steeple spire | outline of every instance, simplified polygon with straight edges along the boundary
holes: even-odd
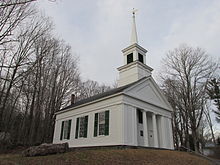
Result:
[[[118,81],[119,87],[122,86],[126,85],[139,80],[144,77],[150,76],[153,69],[150,67],[146,65],[146,56],[147,50],[142,47],[138,44],[138,40],[137,35],[135,20],[135,15],[137,10],[133,9],[132,14],[132,29],[130,45],[124,49],[122,51],[124,58],[124,65],[118,68],[119,74],[119,79]]]
[[[137,33],[136,29],[135,16],[135,12],[138,12],[136,11],[138,10],[133,8],[132,15],[133,13],[132,20],[132,26],[131,41],[131,45],[135,43],[138,43]]]

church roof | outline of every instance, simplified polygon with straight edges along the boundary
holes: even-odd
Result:
[[[59,110],[58,112],[65,110],[81,105],[97,100],[101,98],[102,98],[116,94],[121,92],[130,87],[146,78],[146,77],[143,78],[130,84],[117,88],[115,88],[111,90],[98,94],[82,100],[78,101],[75,103],[64,108]]]

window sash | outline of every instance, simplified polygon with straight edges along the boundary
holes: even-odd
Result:
[[[87,138],[88,121],[88,116],[89,115],[77,118],[76,131],[75,139],[80,138]]]
[[[109,135],[109,110],[101,112],[98,113],[95,113],[94,129],[94,137],[98,136],[102,136],[105,135],[103,136]]]
[[[68,134],[69,128],[68,130],[69,125],[68,127],[69,122],[68,124],[69,121],[65,121],[64,123],[64,127],[63,132],[64,136],[63,134],[64,139],[68,139]]]
[[[80,117],[79,120],[79,133],[78,131],[79,135],[77,135],[81,138],[82,137],[84,137],[85,125],[85,115],[84,117]]]
[[[105,111],[103,112],[98,113],[98,135],[105,135]]]
[[[61,140],[68,139],[66,140],[70,139],[71,125],[71,120],[65,120],[67,121],[62,121],[61,128],[61,135],[60,140]]]

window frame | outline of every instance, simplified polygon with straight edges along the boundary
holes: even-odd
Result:
[[[61,129],[60,138],[61,142],[63,140],[70,140],[71,131],[72,119],[68,119],[70,120],[63,120],[61,123]]]
[[[79,128],[78,128],[78,138],[85,138],[84,135],[86,129],[85,129],[85,121],[86,119],[85,118],[86,118],[86,116],[79,117]],[[82,125],[81,125],[81,121],[83,121]],[[80,131],[83,130],[83,132]],[[81,133],[83,134],[81,135]],[[82,127],[81,126],[82,126]],[[82,129],[81,129],[82,128]]]
[[[142,54],[138,53],[138,61],[139,61],[144,64],[144,56]],[[141,57],[141,58],[140,59],[140,57]]]
[[[105,116],[105,111],[101,111],[103,112],[99,112],[98,115],[98,121],[97,134],[99,136],[105,136],[105,123],[106,125]],[[104,129],[103,134],[100,134],[100,125],[104,125]],[[101,119],[104,121],[101,121],[103,123],[100,123],[100,118],[100,114],[103,114],[104,118],[103,116],[104,119]]]
[[[139,124],[143,124],[143,112],[139,109],[137,109],[138,113],[138,122]]]
[[[83,139],[88,137],[88,115],[84,115],[86,116],[81,116],[76,118],[76,126],[75,135],[75,139]],[[80,123],[83,118],[84,118],[84,120],[83,124],[82,124],[84,128],[83,127],[83,132],[81,136],[80,131],[81,131],[80,127],[81,129],[81,123]]]
[[[132,63],[134,60],[133,53],[131,53],[127,55],[127,64]],[[132,58],[129,58],[130,57]],[[130,59],[130,60],[129,61],[129,59]]]
[[[95,113],[94,124],[94,137],[98,137],[109,136],[109,122],[110,116],[109,118],[110,111],[108,110],[104,110],[106,111],[103,111]],[[103,134],[100,134],[100,125],[104,125],[103,128],[104,126]],[[104,122],[103,120],[101,124],[100,122],[100,114],[101,114],[104,113],[103,118],[104,118]]]
[[[143,130],[140,130],[140,136],[143,137],[144,135]]]

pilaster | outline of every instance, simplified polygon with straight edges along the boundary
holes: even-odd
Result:
[[[158,139],[157,128],[156,115],[157,114],[152,113],[152,117],[153,127],[154,141],[154,147],[158,147]]]

